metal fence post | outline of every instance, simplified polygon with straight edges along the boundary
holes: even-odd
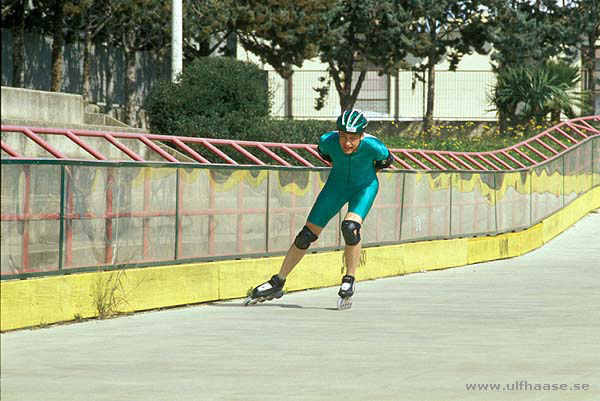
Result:
[[[595,184],[594,177],[595,173],[594,166],[594,154],[595,144],[597,140],[597,138],[593,138],[590,142],[591,142],[591,152],[590,150],[591,156],[591,168],[590,166],[591,172],[591,189],[593,189]]]
[[[266,204],[265,221],[266,225],[265,232],[265,253],[269,254],[269,239],[270,217],[270,204],[271,182],[271,171],[267,169],[267,179],[266,200]]]
[[[399,233],[398,240],[401,241],[402,239],[402,234],[403,218],[405,195],[405,184],[406,174],[408,173],[401,173],[402,175],[402,187],[400,205],[401,210],[400,211],[400,218]]]
[[[176,168],[176,192],[175,215],[175,243],[174,256],[175,260],[179,259],[180,251],[180,238],[181,222],[180,215],[182,196],[182,188],[180,178],[180,168]]]
[[[59,225],[59,240],[58,244],[59,248],[58,250],[59,258],[59,264],[58,269],[62,270],[63,266],[64,248],[65,224],[65,191],[66,187],[65,180],[66,175],[65,172],[65,167],[62,163],[60,167],[61,169],[60,196]]]
[[[151,192],[150,171],[150,167],[143,167],[143,206],[142,229],[142,259],[147,261],[150,250],[150,223],[149,212],[151,208]]]
[[[565,165],[565,155],[561,155],[562,163],[562,207],[566,206],[565,205],[566,200],[565,199],[566,186],[565,181],[566,172]]]
[[[114,167],[107,167],[106,188],[106,199],[105,222],[105,263],[110,264],[113,258],[113,197],[114,175]]]
[[[209,169],[209,207],[210,213],[208,219],[208,254],[212,257],[215,253],[215,235],[214,231],[216,227],[215,214],[215,180],[212,173],[216,170]]]
[[[530,203],[530,215],[529,226],[531,226],[533,222],[533,175],[534,167],[530,168],[528,173],[530,177],[530,189],[529,193]]]
[[[31,172],[30,165],[24,165],[23,169],[24,173],[24,177],[23,208],[23,231],[21,247],[22,259],[22,268],[23,272],[29,272],[30,267],[29,266],[29,221],[31,217],[30,203],[31,189]]]
[[[499,229],[498,228],[498,211],[497,192],[498,190],[497,175],[501,173],[493,173],[494,175],[494,203],[495,223],[495,233],[498,233]]]
[[[450,173],[450,178],[449,193],[450,191],[449,198],[449,231],[448,235],[451,236],[452,234],[452,218],[453,198],[453,178],[455,174],[456,173]]]

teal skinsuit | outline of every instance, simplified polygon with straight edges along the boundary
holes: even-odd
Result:
[[[344,204],[348,203],[348,212],[356,213],[364,220],[370,209],[378,192],[379,184],[374,165],[374,161],[384,160],[388,157],[389,151],[383,142],[374,136],[365,133],[356,151],[348,155],[344,153],[339,143],[339,135],[337,130],[323,134],[320,138],[318,147],[322,153],[330,156],[332,160],[332,167],[326,183],[319,195],[308,217],[307,221],[321,227],[325,227],[332,217],[340,211]]]

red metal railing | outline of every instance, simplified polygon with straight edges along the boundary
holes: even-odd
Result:
[[[71,141],[96,160],[108,160],[108,157],[86,142],[86,138],[101,138],[129,157],[128,161],[151,161],[118,140],[135,140],[146,153],[163,162],[185,162],[205,164],[258,165],[321,167],[330,165],[319,157],[314,144],[296,144],[216,139],[132,133],[88,131],[78,130],[8,126],[2,125],[2,132],[16,132],[24,135],[51,155],[58,159],[75,159],[65,155],[42,138],[40,134],[61,136]],[[508,148],[485,152],[461,152],[409,149],[391,149],[396,163],[391,169],[430,170],[506,171],[531,167],[556,157],[590,136],[599,135],[600,131],[589,122],[600,122],[600,116],[589,116],[563,122],[535,136]],[[10,158],[23,159],[31,158],[31,155],[21,154],[3,140],[1,144],[2,149]],[[164,144],[178,151],[186,160],[179,160],[164,148]],[[202,149],[211,156],[202,155],[198,149]]]

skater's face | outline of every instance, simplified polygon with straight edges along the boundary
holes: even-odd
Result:
[[[359,145],[363,135],[362,133],[351,133],[343,131],[339,131],[339,143],[342,150],[346,154],[350,154],[356,151]]]

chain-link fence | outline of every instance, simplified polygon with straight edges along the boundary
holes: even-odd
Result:
[[[426,83],[417,79],[414,73],[409,71],[399,71],[397,75],[382,74],[378,71],[368,71],[364,81],[355,107],[366,112],[368,117],[375,120],[420,120],[424,118],[426,110]],[[274,72],[269,73],[270,90],[273,96],[272,115],[276,117],[315,118],[335,118],[340,114],[339,98],[334,84],[329,78],[326,71],[308,70],[295,71],[290,80],[284,80]],[[495,120],[497,116],[488,98],[495,83],[495,74],[491,71],[454,71],[442,70],[436,72],[435,89],[434,118],[440,120]],[[322,98],[320,110],[315,109],[322,94],[327,94]]]

